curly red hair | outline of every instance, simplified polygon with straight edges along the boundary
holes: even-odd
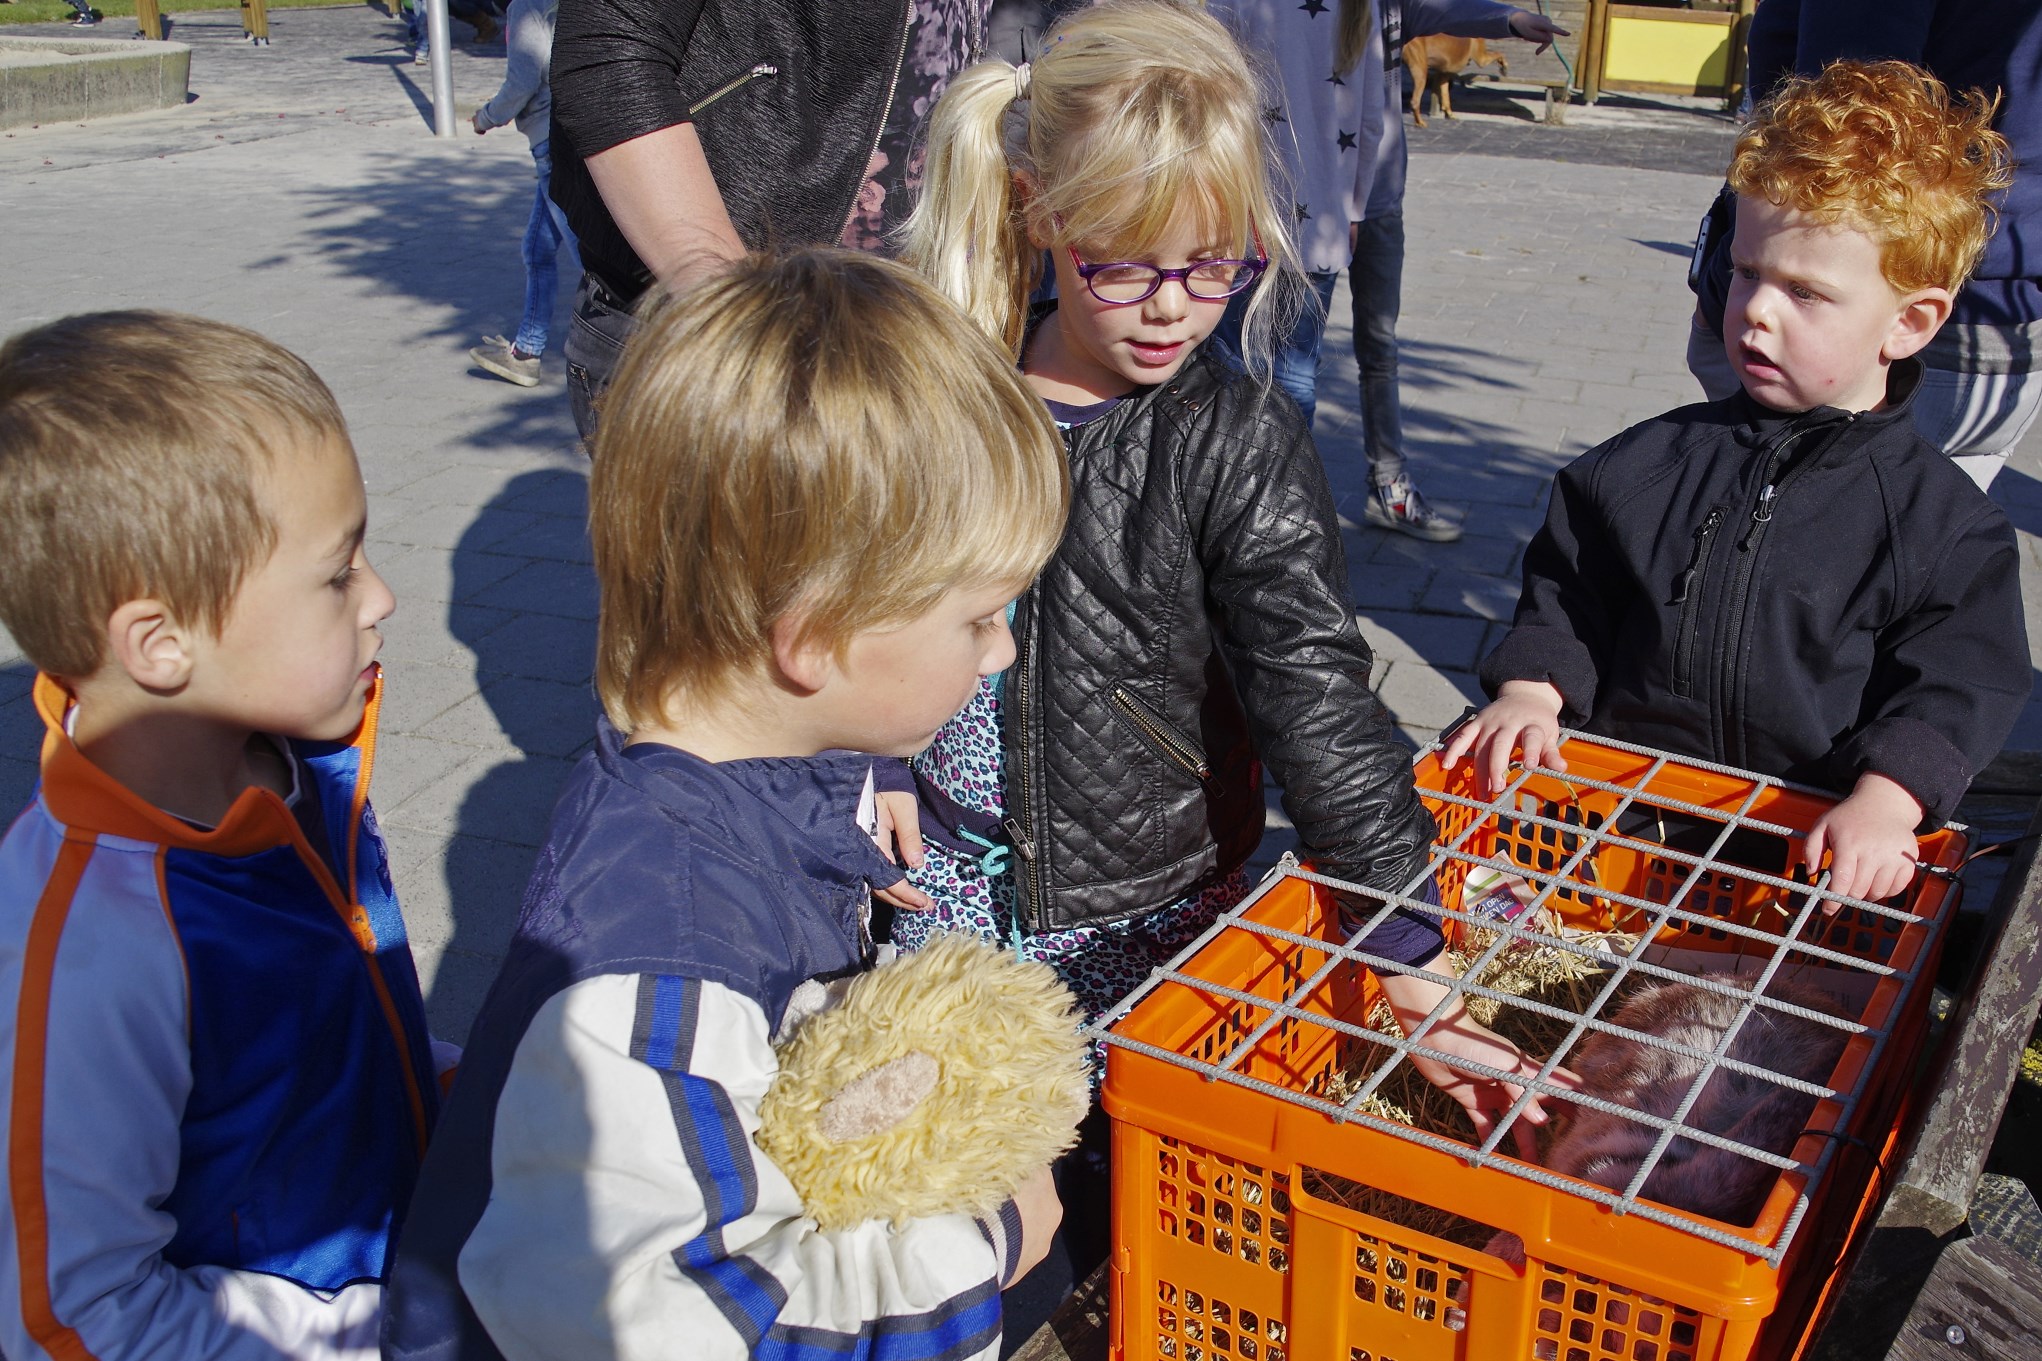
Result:
[[[1976,89],[1954,97],[1939,79],[1906,62],[1837,60],[1815,77],[1792,77],[1761,104],[1736,144],[1728,178],[1735,192],[1865,231],[1881,244],[1884,277],[1902,294],[1930,286],[1956,291],[1976,266],[1997,220],[1993,198],[2012,184],[2013,165],[2007,142],[1991,125],[1999,100]]]

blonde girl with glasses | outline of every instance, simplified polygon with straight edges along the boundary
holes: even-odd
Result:
[[[1261,771],[1274,776],[1305,853],[1320,869],[1409,900],[1437,901],[1426,866],[1433,825],[1414,792],[1409,758],[1369,680],[1372,657],[1354,621],[1338,520],[1320,463],[1295,403],[1266,380],[1271,334],[1283,334],[1281,294],[1298,279],[1290,198],[1273,187],[1266,141],[1270,103],[1226,29],[1199,10],[1164,0],[1107,0],[1053,29],[1032,68],[989,61],[959,75],[932,114],[922,198],[908,226],[904,256],[1008,348],[1062,430],[1070,459],[1073,515],[1060,547],[1013,614],[1019,654],[913,762],[920,800],[889,798],[917,892],[897,893],[896,940],[912,948],[936,929],[972,929],[1055,966],[1094,1014],[1107,1008],[1241,896],[1265,822]],[[1448,994],[1437,919],[1356,897],[1347,924],[1378,953],[1426,972],[1384,979],[1401,1022],[1416,1023]],[[1507,1074],[1535,1073],[1537,1065],[1449,1004],[1429,1035],[1435,1047]],[[1519,1088],[1428,1062],[1427,1075],[1460,1102],[1482,1134]],[[1204,343],[1235,294],[1245,292],[1251,375],[1229,366]],[[1047,258],[1058,300],[1030,307]]]

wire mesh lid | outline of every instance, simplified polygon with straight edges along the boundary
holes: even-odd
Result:
[[[1945,881],[1926,875],[1931,915],[1917,915],[1920,887],[1896,906],[1840,895],[1791,871],[1792,857],[1831,796],[1765,777],[1610,741],[1566,734],[1569,769],[1520,768],[1494,797],[1480,797],[1467,770],[1441,771],[1435,745],[1419,757],[1419,790],[1441,825],[1423,873],[1389,891],[1316,874],[1287,856],[1267,880],[1091,1028],[1103,1044],[1235,1084],[1750,1254],[1777,1268],[1841,1148],[1863,1148],[1856,1121],[1897,1023],[1924,1005]],[[1377,1098],[1419,1058],[1522,1089],[1479,1142],[1385,1117]],[[1436,1029],[1471,1002],[1537,1020],[1552,1038],[1534,1077],[1502,1072],[1437,1048]],[[1446,994],[1408,1033],[1327,1004],[1337,977],[1358,970],[1428,979]],[[1344,1089],[1291,1080],[1278,1066],[1255,1061],[1291,1035],[1328,1033],[1377,1060]],[[1470,951],[1458,978],[1433,962],[1399,963],[1367,949],[1368,933],[1397,912],[1431,913]],[[1500,960],[1527,949],[1573,963],[1588,981],[1578,1008],[1489,986]],[[1140,1025],[1143,1004],[1162,990],[1189,990],[1233,1022],[1218,1045],[1178,1044]],[[1322,886],[1343,900],[1338,931],[1316,935],[1256,909],[1286,879]],[[1214,976],[1199,956],[1232,934],[1306,962],[1249,978]],[[1573,1116],[1537,1165],[1504,1152],[1538,1096],[1572,1103]],[[1700,1200],[1719,1193],[1728,1168],[1760,1187],[1758,1202],[1728,1219],[1679,1189],[1698,1185]],[[1609,1076],[1629,1059],[1655,1075],[1649,1096]],[[1925,848],[1924,860],[1953,865],[1963,838],[1947,834]],[[1767,1105],[1770,1132],[1727,1117]],[[1572,1092],[1556,1071],[1579,1064],[1587,1086]],[[1792,1061],[1771,1057],[1781,1035],[1792,1039]],[[1566,1149],[1569,1136],[1596,1142],[1594,1150]],[[1444,908],[1428,900],[1436,881]]]

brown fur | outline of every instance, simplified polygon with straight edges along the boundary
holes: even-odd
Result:
[[[1428,35],[1407,40],[1403,47],[1403,58],[1413,80],[1410,108],[1417,127],[1428,126],[1420,108],[1427,92],[1432,91],[1441,118],[1453,120],[1449,91],[1455,77],[1471,67],[1494,65],[1500,76],[1508,76],[1508,66],[1503,54],[1489,50],[1483,39],[1450,37],[1445,35]]]
[[[1778,1177],[1777,1169],[1724,1149],[1676,1136],[1640,1191],[1642,1198],[1735,1225],[1751,1224]],[[1581,1092],[1630,1110],[1670,1119],[1701,1071],[1701,1061],[1599,1031],[1588,1038],[1568,1063],[1582,1078]],[[1688,1127],[1773,1153],[1788,1154],[1808,1123],[1818,1098],[1745,1074],[1718,1069],[1683,1121]],[[1549,1169],[1622,1192],[1660,1136],[1658,1128],[1586,1106],[1577,1107],[1544,1158]],[[1844,1031],[1759,1006],[1738,1031],[1726,1057],[1802,1081],[1826,1085],[1847,1043]],[[1610,1017],[1613,1024],[1712,1052],[1742,1003],[1690,984],[1662,984],[1639,991]],[[1810,1010],[1835,1014],[1836,998],[1811,984],[1774,982],[1765,995]],[[1500,1233],[1487,1250],[1520,1262],[1524,1251],[1514,1235]]]

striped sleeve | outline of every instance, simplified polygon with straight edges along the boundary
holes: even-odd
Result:
[[[933,1217],[896,1229],[880,1221],[824,1233],[806,1219],[791,1184],[755,1144],[759,1105],[776,1071],[765,1018],[755,1003],[719,985],[675,976],[623,975],[587,979],[550,1000],[525,1035],[498,1103],[490,1204],[459,1258],[460,1281],[481,1320],[509,1360],[670,1357],[681,1337],[688,1355],[710,1361],[756,1356],[781,1361],[959,1361],[996,1355],[1000,1337],[999,1281],[1006,1263],[983,1226],[964,1215]]]

